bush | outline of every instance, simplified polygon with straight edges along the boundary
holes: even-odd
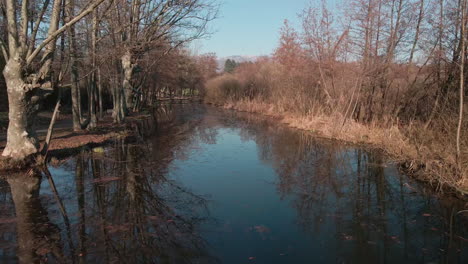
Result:
[[[205,101],[209,103],[218,104],[223,104],[231,100],[236,99],[240,99],[241,96],[242,86],[241,82],[234,77],[233,75],[229,74],[225,74],[215,78],[208,81],[205,86]]]

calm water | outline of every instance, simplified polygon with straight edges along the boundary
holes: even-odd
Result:
[[[188,104],[164,107],[159,114],[159,128],[153,136],[117,141],[103,149],[87,151],[49,167],[49,171],[32,172],[27,175],[10,175],[9,179],[0,181],[0,263],[276,263],[468,263],[468,214],[459,211],[468,209],[468,205],[458,200],[441,200],[428,190],[400,174],[395,166],[386,162],[381,153],[318,139],[258,119],[252,115],[229,112],[199,105]],[[149,134],[149,127],[139,129],[139,134]]]

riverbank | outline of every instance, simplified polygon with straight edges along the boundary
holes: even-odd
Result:
[[[417,139],[408,137],[408,133],[413,133],[419,129],[404,127],[399,127],[395,125],[384,127],[374,124],[364,125],[351,120],[346,120],[341,116],[325,116],[301,115],[293,113],[270,104],[254,100],[240,100],[238,101],[230,101],[220,106],[227,109],[259,114],[275,118],[279,122],[293,128],[308,131],[316,136],[356,144],[364,144],[384,150],[400,167],[403,172],[420,181],[428,183],[439,192],[446,192],[466,198],[468,194],[468,184],[467,175],[458,173],[456,169],[456,162],[451,155],[445,155],[443,143],[432,142],[430,146],[419,144]],[[422,137],[432,138],[429,131],[424,131]]]
[[[65,159],[80,152],[84,149],[90,149],[103,146],[120,138],[124,138],[132,136],[137,136],[137,134],[142,133],[141,124],[147,125],[152,122],[144,122],[151,119],[151,115],[146,113],[138,113],[126,117],[125,123],[119,124],[114,123],[111,115],[107,115],[99,121],[98,126],[91,130],[73,131],[73,127],[70,115],[61,115],[56,122],[54,131],[50,145],[48,149],[47,158],[55,160]],[[52,113],[44,112],[39,114],[37,127],[36,129],[42,150],[47,132],[48,125]],[[20,165],[11,164],[0,158],[0,167],[3,171],[15,169]],[[6,146],[6,129],[0,130],[0,154]],[[153,129],[146,127],[145,130],[152,131]]]
[[[110,248],[116,249],[112,261],[122,263],[138,263],[144,260],[160,260],[160,252],[169,252],[168,263],[194,262],[199,263],[312,263],[320,257],[320,262],[380,263],[421,263],[430,260],[434,262],[467,263],[468,257],[468,214],[464,213],[468,206],[464,200],[438,194],[400,173],[381,151],[330,140],[317,139],[307,133],[278,124],[275,119],[260,115],[195,104],[169,106],[158,112],[159,129],[152,137],[141,140],[117,140],[106,147],[81,152],[57,163],[51,163],[49,173],[42,177],[38,170],[29,174],[15,173],[7,179],[0,179],[0,235],[4,238],[0,245],[0,260],[15,263],[19,254],[18,241],[44,241],[44,234],[53,239],[39,245],[41,249],[31,248],[28,252],[56,252],[71,262],[98,262],[106,259]],[[56,248],[60,251],[47,251]],[[48,254],[43,257],[54,258]]]

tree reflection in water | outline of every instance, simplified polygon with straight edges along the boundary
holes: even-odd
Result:
[[[406,262],[413,263],[462,263],[467,257],[468,222],[465,214],[456,214],[467,206],[458,200],[441,199],[420,185],[399,174],[395,166],[388,166],[383,153],[362,148],[348,147],[341,143],[320,140],[303,133],[280,127],[273,122],[250,115],[206,108],[198,105],[187,104],[178,106],[164,105],[157,110],[158,129],[155,136],[147,138],[154,126],[153,122],[134,124],[138,136],[133,139],[117,140],[109,148],[86,151],[54,167],[49,168],[54,182],[49,180],[47,171],[34,171],[27,175],[12,175],[0,183],[0,262],[13,263],[67,262],[72,263],[208,263],[219,262],[214,256],[236,256],[238,250],[254,247],[259,251],[270,252],[272,248],[287,247],[280,241],[263,237],[258,242],[242,232],[223,232],[219,227],[231,221],[232,214],[252,216],[263,209],[236,206],[237,197],[217,196],[232,200],[210,202],[185,187],[186,182],[167,177],[188,159],[198,169],[191,174],[191,181],[202,181],[203,194],[214,190],[219,193],[245,189],[247,184],[256,184],[255,188],[269,189],[283,201],[270,196],[260,203],[276,203],[270,208],[278,208],[280,212],[293,212],[295,223],[291,226],[287,217],[273,211],[267,216],[276,226],[285,227],[284,236],[295,242],[301,256],[319,261],[362,263]],[[207,181],[226,180],[219,177],[203,178],[214,168],[217,173],[230,172],[239,168],[226,167],[222,159],[215,159],[204,152],[209,145],[230,144],[235,136],[239,136],[245,141],[254,142],[258,161],[249,161],[247,170],[265,166],[273,169],[274,173],[265,177],[274,181],[274,185],[254,182],[248,178],[225,185]],[[244,219],[232,225],[241,230],[271,231],[268,237],[274,237],[274,229]],[[252,148],[236,148],[237,153],[224,153],[231,146],[221,146],[223,157],[234,158],[238,155],[248,155]],[[219,215],[212,216],[210,210],[223,203],[240,211],[218,210]],[[192,157],[203,154],[204,160],[222,162],[205,166]],[[203,240],[217,236],[226,237],[223,243]],[[283,263],[281,259],[271,255],[270,263]],[[229,140],[222,140],[227,132]],[[206,232],[219,233],[212,236]],[[228,262],[233,259],[221,259]]]
[[[183,122],[183,125],[166,128],[165,133],[173,134],[170,141],[163,137],[156,137],[154,144],[141,144],[137,141],[118,140],[103,152],[99,149],[81,153],[56,169],[50,168],[57,187],[57,196],[54,195],[52,184],[46,180],[48,172],[34,171],[27,175],[12,175],[6,182],[2,182],[1,199],[7,204],[13,202],[14,207],[1,207],[2,215],[11,215],[9,223],[0,223],[1,230],[0,260],[23,263],[198,263],[212,263],[218,261],[208,254],[205,243],[198,234],[198,228],[201,223],[209,221],[205,199],[164,178],[164,173],[173,158],[182,154],[184,145],[191,136],[196,121],[178,120],[173,115],[171,123]],[[161,160],[154,159],[149,153],[165,158]],[[16,232],[10,229],[16,222]],[[4,230],[5,226],[9,226],[9,230]],[[75,171],[71,175],[68,171]],[[63,208],[59,205],[63,202]]]
[[[303,230],[319,240],[334,237],[334,241],[317,241],[334,247],[337,262],[366,263],[410,261],[452,263],[467,257],[468,218],[462,214],[456,214],[467,206],[462,201],[455,199],[439,199],[431,191],[401,175],[394,166],[386,166],[384,154],[377,150],[365,150],[353,147],[347,147],[342,143],[318,139],[307,134],[278,126],[270,121],[250,115],[236,114],[236,118],[242,120],[236,124],[245,140],[254,140],[257,146],[259,159],[275,169],[278,175],[277,186],[278,193],[284,198],[293,197],[292,205],[297,211],[297,221]],[[223,125],[234,128],[227,119]],[[333,229],[334,234],[326,233]]]
[[[36,171],[31,171],[30,173],[21,175],[12,175],[7,181],[11,190],[11,194],[15,207],[17,241],[18,247],[17,252],[17,256],[20,263],[37,263],[47,261],[47,256],[51,257],[60,263],[66,262],[63,253],[59,226],[51,223],[46,210],[42,205],[40,199],[40,187],[41,175]]]

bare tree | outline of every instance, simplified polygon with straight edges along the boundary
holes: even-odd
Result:
[[[166,49],[169,51],[182,45],[190,41],[204,36],[207,32],[206,27],[207,23],[216,17],[218,8],[214,2],[202,0],[174,1],[161,0],[149,1],[134,0],[130,2],[115,1],[113,14],[111,20],[110,27],[110,31],[114,34],[113,38],[116,43],[122,50],[120,60],[120,64],[122,71],[122,91],[114,91],[114,119],[118,122],[122,121],[122,117],[133,108],[135,100],[138,100],[138,96],[135,96],[136,91],[133,83],[133,76],[136,69],[139,68],[138,62],[145,54],[154,49]],[[172,45],[165,45],[168,41]]]
[[[424,0],[420,0],[419,3],[419,11],[416,25],[415,34],[413,42],[410,53],[409,61],[409,65],[413,63],[413,59],[419,39],[421,29],[421,25],[424,17]]]
[[[57,38],[72,26],[94,10],[98,6],[105,0],[94,0],[90,2],[77,15],[72,17],[63,25],[59,27],[60,18],[62,9],[62,1],[55,0],[50,8],[48,0],[44,1],[40,13],[35,20],[29,13],[30,0],[21,0],[21,11],[19,16],[17,10],[18,1],[12,0],[5,0],[4,13],[6,14],[8,38],[7,43],[0,42],[3,55],[7,63],[3,72],[7,84],[9,103],[9,124],[7,138],[7,144],[2,155],[16,160],[22,160],[29,156],[38,152],[39,146],[34,127],[34,121],[42,98],[53,90],[54,86],[51,69],[55,51]],[[45,36],[38,36],[39,29],[46,27],[47,21],[49,30]],[[46,20],[45,13],[50,13],[50,18]],[[39,39],[45,39],[39,43]]]

